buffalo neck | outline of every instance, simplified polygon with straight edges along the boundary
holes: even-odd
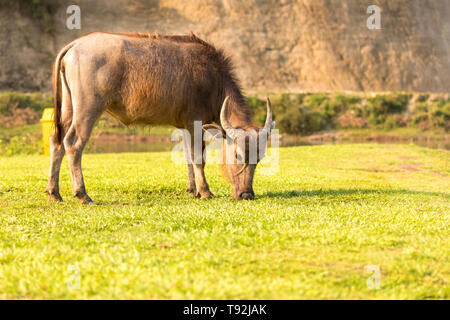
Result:
[[[252,122],[252,112],[250,108],[246,102],[240,90],[239,86],[232,82],[224,88],[221,100],[223,103],[223,101],[227,95],[229,97],[228,106],[228,118],[230,123],[233,127],[240,128],[245,128],[251,126]],[[221,108],[222,103],[218,104]],[[219,119],[220,117],[220,108],[219,110]]]

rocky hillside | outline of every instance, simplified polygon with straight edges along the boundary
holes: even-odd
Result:
[[[243,85],[247,92],[262,91],[322,91],[341,90],[364,91],[415,91],[450,92],[450,0],[260,0],[194,0],[190,1],[170,0],[100,0],[96,1],[80,0],[71,1],[61,0],[0,0],[0,90],[49,91],[51,86],[50,76],[53,57],[62,45],[83,34],[94,30],[113,31],[132,31],[170,33],[186,33],[191,30],[201,37],[226,50],[233,58]],[[69,30],[66,26],[66,9],[71,4],[78,4],[81,8],[81,30]],[[366,11],[370,4],[377,4],[381,9],[381,30],[369,30],[365,24],[369,16]]]

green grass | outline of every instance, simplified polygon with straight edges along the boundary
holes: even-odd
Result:
[[[9,139],[15,136],[32,135],[38,135],[42,132],[42,128],[41,124],[31,124],[33,125],[16,126],[9,128],[3,128],[5,127],[0,128],[0,139]]]
[[[0,158],[0,298],[159,298],[180,299],[189,298],[272,299],[351,298],[424,299],[449,298],[450,252],[449,243],[450,171],[448,151],[427,149],[409,145],[328,145],[324,146],[284,148],[280,150],[280,170],[274,177],[257,174],[254,185],[257,199],[251,202],[232,201],[230,187],[221,177],[217,165],[207,166],[207,177],[216,198],[211,200],[189,199],[184,190],[186,186],[186,166],[171,163],[170,153],[134,154],[86,154],[83,159],[85,178],[89,194],[99,206],[81,206],[72,198],[66,160],[62,168],[61,189],[65,203],[47,203],[44,193],[49,159],[38,155]],[[381,271],[380,290],[369,289],[366,284],[368,276],[363,269],[368,265],[377,265]],[[71,275],[68,268],[76,263],[79,267],[81,278],[80,289],[69,289],[67,283]]]

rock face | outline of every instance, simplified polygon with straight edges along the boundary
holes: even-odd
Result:
[[[354,0],[202,0],[188,1],[172,0],[121,0],[77,1],[81,9],[81,30],[69,30],[66,26],[66,9],[73,1],[53,1],[55,9],[51,13],[52,32],[43,32],[42,23],[31,14],[24,14],[14,6],[5,5],[4,0],[0,0],[0,90],[51,90],[51,63],[58,49],[71,40],[91,31],[131,31],[182,34],[193,31],[202,38],[224,49],[234,60],[238,75],[246,92],[265,91],[324,91],[341,90],[364,91],[415,91],[450,92],[450,0],[374,0],[370,1]],[[368,30],[366,22],[368,18],[367,7],[373,4],[378,5],[381,10],[381,30]]]

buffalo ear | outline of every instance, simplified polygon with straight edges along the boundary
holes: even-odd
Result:
[[[214,139],[218,137],[224,138],[226,137],[226,133],[224,129],[220,126],[216,124],[206,124],[202,126],[203,131],[206,132],[206,131],[211,129],[215,131],[214,135],[213,133],[212,135],[212,139]],[[210,134],[212,133],[210,132],[209,132]]]

